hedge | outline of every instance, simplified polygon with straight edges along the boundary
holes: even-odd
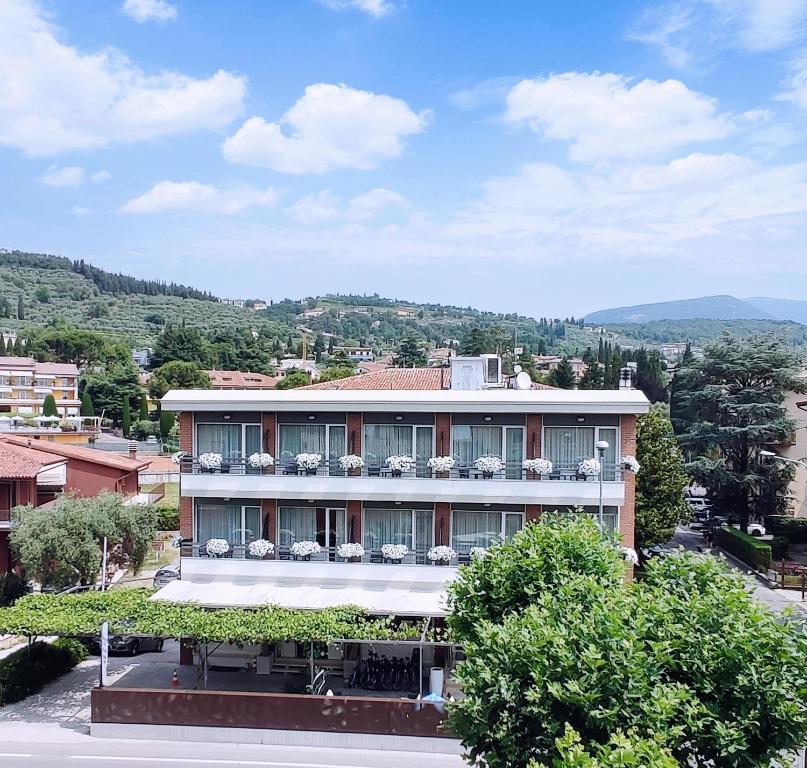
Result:
[[[16,702],[42,690],[45,685],[69,671],[88,656],[87,649],[77,640],[64,638],[56,640],[53,644],[38,641],[16,651],[0,661],[0,705]]]
[[[156,507],[158,516],[158,531],[174,531],[179,530],[179,511],[178,507],[172,506],[160,507]]]
[[[790,541],[787,537],[781,536],[774,536],[770,542],[772,557],[773,560],[781,561],[787,559]]]
[[[766,518],[766,528],[768,532],[778,536],[784,536],[792,543],[803,543],[807,542],[807,518],[796,518],[778,515],[771,515]]]
[[[746,564],[758,570],[767,570],[770,566],[772,555],[770,543],[758,539],[732,527],[723,527],[717,530],[717,542],[718,546],[737,557]]]

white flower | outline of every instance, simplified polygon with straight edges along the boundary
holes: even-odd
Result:
[[[300,541],[291,545],[290,550],[291,554],[298,557],[304,557],[319,553],[321,549],[320,545],[316,542],[312,541]]]
[[[585,476],[595,476],[600,474],[601,470],[601,465],[599,460],[595,458],[588,458],[580,461],[578,465],[578,472]]]
[[[629,563],[633,565],[639,565],[639,560],[638,555],[634,549],[628,547],[624,547],[620,546],[619,548],[625,560]]]
[[[249,543],[248,548],[249,554],[254,557],[263,557],[270,553],[274,552],[274,544],[264,539],[258,539]]]
[[[640,470],[640,465],[634,456],[629,455],[621,456],[620,462],[621,466],[634,474],[638,474]]]
[[[476,469],[484,473],[494,473],[501,472],[505,467],[504,462],[498,456],[481,456],[476,459],[474,463]]]
[[[199,458],[199,464],[202,469],[220,469],[222,465],[222,455],[218,453],[207,452],[200,455]]]
[[[253,468],[262,468],[272,466],[274,465],[274,459],[271,454],[263,452],[257,452],[250,455],[248,459],[249,465]]]
[[[442,545],[436,546],[429,549],[427,553],[427,558],[432,561],[444,561],[448,562],[456,556],[456,552],[448,546]]]
[[[179,465],[185,457],[186,458],[189,454],[184,451],[178,451],[171,455],[171,461],[175,464]]]
[[[359,558],[365,556],[365,551],[362,545],[358,543],[343,543],[337,547],[337,555],[343,559],[354,558]]]
[[[470,548],[469,552],[470,558],[481,558],[486,556],[488,552],[487,548],[483,547],[475,546]]]
[[[553,469],[553,465],[550,460],[543,458],[524,459],[522,466],[525,470],[541,475],[547,475],[551,473]]]
[[[389,456],[384,463],[393,471],[409,471],[415,467],[415,460],[411,456],[405,455]]]
[[[349,470],[362,468],[365,464],[364,460],[360,456],[351,454],[349,455],[345,455],[339,458],[339,464],[342,470],[348,471]]]
[[[427,463],[427,466],[435,472],[444,473],[450,472],[455,467],[455,459],[451,456],[439,456],[430,458]]]
[[[230,547],[228,540],[215,538],[207,541],[205,549],[206,549],[207,554],[211,556],[222,555],[229,551]]]
[[[316,470],[321,462],[322,458],[321,454],[316,453],[301,453],[296,456],[296,463],[301,469],[312,470]]]
[[[387,559],[396,560],[401,560],[408,554],[409,550],[406,545],[392,544],[386,544],[381,547],[382,556]]]

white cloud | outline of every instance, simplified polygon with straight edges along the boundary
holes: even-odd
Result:
[[[241,213],[250,208],[270,208],[276,205],[280,197],[280,193],[271,187],[264,190],[247,187],[238,187],[223,189],[212,185],[195,182],[176,182],[165,180],[157,183],[148,191],[130,200],[121,207],[121,212],[130,214],[187,213],[230,215]]]
[[[237,132],[223,143],[223,155],[231,162],[263,167],[291,174],[322,173],[345,168],[365,170],[374,168],[383,160],[400,156],[404,149],[404,139],[425,129],[429,116],[427,112],[415,113],[403,100],[339,85],[321,83],[308,86],[303,95],[277,122],[268,122],[260,117],[253,117],[246,121]]]
[[[803,109],[807,109],[807,54],[793,60],[790,65],[788,76],[784,84],[785,90],[777,96],[778,99],[791,102]]]
[[[736,48],[755,53],[775,51],[791,46],[805,38],[807,15],[807,0],[681,0],[646,8],[626,32],[627,38],[658,48],[664,58],[673,66],[687,68],[709,59],[726,48]]]
[[[88,175],[85,169],[80,166],[68,166],[60,168],[52,164],[41,178],[44,185],[55,187],[78,187],[88,182],[95,183],[102,183],[111,179],[111,175],[107,170],[102,170]]]
[[[173,5],[165,0],[125,0],[122,7],[123,12],[131,17],[139,23],[150,21],[155,21],[162,23],[175,20],[178,14],[177,8]]]
[[[84,150],[121,142],[130,142],[203,129],[216,130],[224,128],[241,113],[246,89],[245,78],[220,70],[207,79],[197,79],[175,72],[146,74],[123,54],[109,49],[94,53],[85,53],[60,41],[54,28],[29,0],[4,0],[0,5],[0,83],[0,145],[16,147],[33,156],[47,156],[73,150]]]
[[[409,205],[408,200],[401,194],[385,188],[376,188],[356,196],[349,201],[347,212],[347,218],[355,220],[364,220],[371,219],[391,209],[406,209]]]
[[[69,166],[58,168],[52,166],[47,173],[42,176],[42,183],[48,186],[57,187],[77,187],[82,185],[85,180],[85,172],[84,168],[77,166]]]
[[[719,113],[715,99],[689,89],[680,81],[671,79],[663,82],[651,80],[633,81],[621,75],[606,73],[580,73],[572,72],[541,78],[523,80],[510,91],[507,97],[506,120],[514,124],[523,124],[548,138],[570,142],[569,156],[577,161],[596,161],[611,158],[642,158],[662,154],[690,144],[723,138],[731,132],[734,123],[730,116]]]
[[[389,14],[396,9],[396,4],[390,0],[319,0],[322,5],[337,11],[354,10],[362,11],[375,18],[380,18]]]
[[[287,213],[296,221],[303,224],[316,224],[337,219],[340,215],[339,206],[339,200],[328,190],[323,190],[317,193],[304,195],[286,209]]]
[[[76,216],[84,216],[91,215],[94,213],[93,209],[86,207],[77,205],[72,207],[71,213]]]

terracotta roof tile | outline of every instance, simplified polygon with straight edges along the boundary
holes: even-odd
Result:
[[[207,370],[206,372],[210,379],[211,388],[218,389],[268,389],[273,388],[279,379],[274,378],[260,373],[250,372],[215,370]]]
[[[97,449],[67,444],[63,444],[12,437],[0,438],[5,443],[18,447],[29,448],[45,454],[54,454],[65,459],[73,459],[86,461],[128,472],[140,470],[148,465],[148,460],[139,459],[133,460],[126,456]]]
[[[40,471],[45,467],[61,463],[63,459],[55,457],[47,453],[25,447],[0,442],[0,478],[7,479],[26,479],[35,478]]]

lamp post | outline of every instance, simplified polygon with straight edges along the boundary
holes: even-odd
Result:
[[[769,458],[807,468],[807,461],[803,459],[802,460],[790,459],[790,458],[781,456],[771,451],[765,450],[761,450],[759,453],[760,457],[765,458]]]
[[[604,456],[609,447],[609,442],[602,440],[595,442],[595,447],[597,451],[600,464],[599,479],[599,495],[598,518],[598,522],[601,533],[604,533],[603,506],[603,478]]]

